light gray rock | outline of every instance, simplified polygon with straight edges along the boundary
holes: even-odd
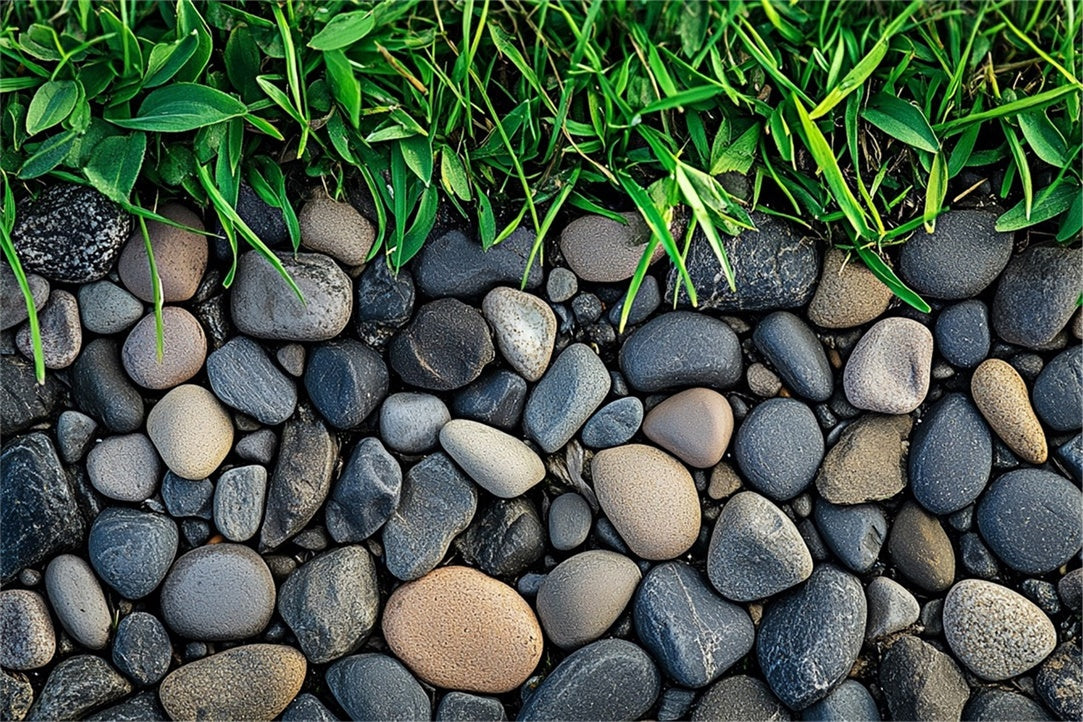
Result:
[[[11,670],[28,670],[43,667],[51,661],[56,649],[56,636],[45,600],[36,592],[19,589],[0,590],[0,667]]]
[[[562,303],[571,299],[578,292],[578,279],[573,271],[563,267],[557,267],[550,270],[546,285],[546,290],[550,301],[554,303]]]
[[[555,315],[550,307],[538,297],[506,286],[502,286],[489,291],[482,303],[483,314],[492,327],[497,345],[505,359],[522,376],[531,383],[540,379],[548,366],[555,340],[557,327]]]
[[[480,486],[496,496],[503,498],[512,498],[521,495],[541,481],[545,475],[545,468],[540,458],[523,442],[499,430],[471,420],[457,419],[444,424],[439,436],[441,445],[446,453]]]
[[[851,354],[844,369],[843,382],[847,400],[857,408],[888,414],[908,414],[923,402],[928,391],[933,350],[933,336],[927,327],[913,320],[899,317],[892,317],[876,322],[858,342]]]
[[[409,454],[419,454],[430,450],[437,445],[440,430],[451,418],[450,413],[445,403],[435,395],[413,392],[399,392],[386,397],[381,407],[379,417],[380,436],[385,443],[394,450]]]
[[[611,380],[607,369],[599,357],[586,345],[577,343],[568,347],[563,351],[531,392],[524,409],[523,424],[526,434],[548,453],[553,453],[569,441],[596,410],[610,390]]]
[[[570,492],[559,495],[549,507],[548,528],[551,543],[558,551],[567,551],[573,549],[583,543],[589,534],[592,522],[592,514],[589,504],[580,494]]]
[[[597,639],[618,619],[630,601],[641,578],[641,573],[633,561],[626,556],[605,550],[591,550],[574,555],[555,567],[544,579],[539,589],[536,604],[539,620],[549,639],[562,649],[574,649]]]
[[[102,588],[90,567],[82,558],[69,554],[63,554],[54,558],[46,568],[44,579],[49,602],[61,625],[76,642],[85,647],[95,650],[104,648],[108,641],[112,619]]]
[[[141,502],[151,497],[157,489],[161,468],[159,457],[149,438],[140,433],[107,437],[92,448],[87,456],[86,465],[88,476],[95,489],[110,499],[128,502]]]
[[[248,465],[241,467],[235,467],[225,472],[220,476],[214,489],[213,514],[215,525],[226,538],[235,542],[243,542],[249,540],[258,532],[263,513],[267,487],[267,469],[260,465]]]
[[[197,374],[203,367],[207,350],[207,340],[202,326],[190,312],[180,307],[171,306],[162,309],[162,356],[158,357],[156,318],[150,313],[137,323],[126,338],[122,348],[122,362],[129,377],[141,387],[153,390],[169,389],[187,381]]]
[[[867,585],[866,592],[868,615],[865,638],[870,642],[903,630],[917,622],[920,614],[920,606],[913,594],[899,583],[887,577],[877,576]]]

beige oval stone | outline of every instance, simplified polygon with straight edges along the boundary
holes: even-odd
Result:
[[[841,250],[832,247],[826,254],[818,286],[808,308],[808,317],[811,322],[823,328],[851,328],[871,321],[886,311],[893,295],[890,289],[855,257],[848,259]]]
[[[997,359],[987,359],[975,369],[971,381],[971,393],[980,412],[996,433],[1010,448],[1024,460],[1033,464],[1042,464],[1047,460],[1048,454],[1047,442],[1042,427],[1033,410],[1025,383],[1017,371],[1007,362]]]
[[[463,470],[478,484],[491,493],[502,498],[513,498],[524,493],[542,480],[545,475],[545,468],[539,456],[522,441],[502,431],[475,421],[463,419],[454,419],[447,422],[439,431],[439,439],[442,447]]]
[[[504,286],[493,289],[485,297],[482,304],[483,314],[492,326],[497,344],[503,356],[516,371],[529,381],[534,382],[540,379],[548,367],[554,346],[557,328],[556,317],[549,305],[537,296]]]
[[[163,354],[159,360],[157,353],[157,341],[156,322],[153,312],[139,321],[129,334],[122,348],[122,363],[130,378],[142,387],[154,390],[171,388],[190,379],[198,373],[205,362],[207,347],[206,337],[200,322],[190,313],[181,307],[167,307],[162,309],[162,328]]]
[[[539,588],[536,603],[539,617],[547,635],[554,644],[565,649],[576,648],[599,638],[617,620],[629,603],[641,578],[639,567],[628,557],[606,550],[590,550],[572,556],[553,569],[546,577]]]
[[[734,424],[732,410],[726,398],[717,392],[707,388],[692,388],[673,395],[654,407],[645,417],[642,429],[647,437],[691,466],[699,468],[712,467],[720,461],[731,439]]]
[[[302,247],[326,254],[348,266],[362,266],[375,239],[375,229],[373,224],[348,203],[336,201],[326,196],[306,202],[298,215]]]
[[[542,630],[529,604],[511,587],[476,570],[465,566],[450,566],[437,569],[396,589],[387,602],[382,623],[384,637],[394,654],[423,680],[442,688],[492,694],[508,692],[522,684],[538,665],[543,649]]]
[[[688,550],[695,541],[700,530],[701,516],[698,496],[691,474],[677,459],[654,447],[641,444],[628,444],[599,451],[592,460],[592,472],[595,491],[600,505],[631,551],[643,559],[652,560],[673,559]]]
[[[213,394],[201,386],[186,384],[172,389],[152,408],[147,418],[147,433],[167,467],[177,475],[187,479],[199,480],[209,477],[218,467],[228,454],[233,442],[233,428],[229,415]]]
[[[195,294],[207,265],[208,255],[208,243],[205,235],[151,220],[146,225],[160,281],[164,303],[185,302]],[[148,257],[141,229],[137,226],[120,254],[117,271],[124,286],[143,301],[153,302],[153,290]],[[185,206],[175,203],[169,203],[159,209],[159,215],[194,229],[203,230],[204,226],[199,216]]]
[[[632,278],[652,233],[637,212],[627,212],[622,214],[627,223],[622,223],[600,215],[585,215],[569,223],[561,233],[560,247],[568,265],[580,279],[593,282],[616,282]],[[665,251],[660,243],[651,259],[652,263],[660,258]]]
[[[174,720],[216,719],[221,720],[272,720],[285,709],[301,689],[307,669],[305,657],[297,650],[285,645],[253,644],[233,648],[187,664],[170,673],[162,682],[159,689],[159,697],[166,713]]]

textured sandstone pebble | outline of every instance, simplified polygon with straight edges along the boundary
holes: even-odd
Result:
[[[929,387],[934,340],[928,328],[914,320],[898,317],[880,320],[867,331],[854,348],[844,370],[843,380],[846,399],[857,408],[888,414],[907,414],[914,410],[924,401]]]
[[[847,254],[833,248],[826,253],[818,287],[809,305],[808,316],[813,323],[824,328],[851,328],[871,321],[886,311],[892,296],[891,290],[855,257],[847,258]]]
[[[1024,460],[1033,464],[1043,464],[1048,456],[1048,448],[1044,432],[1031,406],[1026,385],[1017,371],[1007,362],[997,359],[987,359],[974,371],[971,381],[971,393],[978,408],[998,436],[1017,454]]]
[[[50,369],[60,369],[68,367],[74,362],[82,347],[82,329],[78,303],[75,296],[64,290],[56,289],[49,294],[47,302],[38,314],[43,359],[46,367]],[[32,338],[29,325],[23,325],[16,334],[16,345],[20,352],[28,358],[33,358]]]
[[[503,356],[516,371],[529,381],[534,382],[541,378],[548,366],[553,349],[557,327],[555,315],[550,307],[536,296],[507,287],[498,287],[487,294],[482,304],[483,314],[492,326],[498,346]]]
[[[643,254],[644,247],[650,238],[650,230],[637,212],[621,213],[627,223],[623,223],[598,215],[589,215],[581,217],[568,224],[562,232],[560,240],[560,247],[567,263],[579,278],[586,281],[606,283],[626,280],[633,275]],[[664,250],[660,244],[651,259],[653,263],[662,256]]]
[[[685,552],[695,540],[699,532],[701,518],[698,495],[690,473],[679,461],[652,446],[631,444],[603,450],[597,453],[592,460],[592,474],[596,493],[601,507],[632,552],[645,559],[656,560],[671,559]]]
[[[778,394],[782,387],[782,383],[777,375],[762,363],[752,363],[746,371],[746,379],[751,391],[758,396],[765,398],[769,398]]]
[[[647,437],[691,466],[701,468],[711,467],[720,461],[730,440],[733,430],[733,415],[728,401],[718,392],[703,388],[692,388],[670,397],[652,409],[645,417],[642,429]]]
[[[228,414],[210,391],[200,386],[187,384],[171,389],[147,415],[147,432],[168,468],[179,476],[186,479],[199,480],[210,476],[226,457],[232,445],[233,428]]]
[[[141,502],[151,497],[157,488],[160,475],[160,463],[153,445],[145,434],[136,434],[107,437],[91,449],[86,460],[87,473],[93,487],[108,498],[128,502]]]
[[[519,496],[541,481],[545,475],[545,468],[539,456],[520,440],[499,430],[471,420],[456,419],[446,422],[439,434],[441,446],[474,481],[491,493],[502,498],[511,498]]]
[[[158,357],[157,351],[156,322],[153,314],[147,314],[130,332],[122,348],[122,361],[128,376],[140,386],[154,390],[168,389],[189,380],[199,372],[205,361],[207,349],[206,336],[198,320],[186,310],[178,307],[168,307],[162,309],[162,358]]]
[[[887,544],[889,555],[900,572],[920,589],[934,593],[943,591],[951,585],[955,575],[955,556],[951,542],[938,519],[913,502],[907,502],[895,517]]]
[[[866,414],[844,429],[835,445],[828,451],[816,480],[816,487],[825,500],[835,504],[856,504],[890,498],[904,489],[907,483],[904,460],[907,442],[913,420],[907,415],[885,416]]]
[[[169,303],[186,301],[195,294],[207,265],[208,243],[204,235],[151,220],[146,225],[161,286],[163,301]],[[146,302],[154,301],[149,261],[142,232],[137,228],[121,252],[117,269],[124,286],[135,295]],[[159,209],[159,215],[201,232],[205,228],[200,218],[188,208],[176,203],[169,203]]]
[[[375,239],[375,230],[372,224],[348,203],[336,201],[323,196],[306,202],[298,215],[302,247],[326,254],[348,266],[358,266],[364,263]]]
[[[541,623],[549,639],[559,647],[569,649],[581,646],[598,638],[617,620],[631,599],[641,578],[641,573],[635,563],[627,557],[607,550],[590,550],[570,557],[556,567],[545,577],[538,591],[536,605]]]
[[[735,493],[741,488],[742,482],[738,474],[729,463],[721,462],[711,471],[707,492],[710,499],[719,500],[727,498]]]
[[[283,645],[254,644],[233,648],[180,667],[165,678],[159,689],[161,703],[168,715],[175,720],[207,719],[234,720],[272,720],[285,708],[301,689],[307,669],[306,659],[298,650]]]
[[[518,687],[531,674],[541,658],[543,643],[542,631],[532,609],[511,587],[469,567],[450,566],[437,569],[417,580],[398,587],[388,600],[383,617],[383,633],[390,648],[420,678],[439,687],[485,693],[504,693]]]
[[[56,637],[48,608],[43,598],[35,592],[17,589],[0,590],[0,666],[14,670],[36,669],[45,665],[53,658],[56,647]]]

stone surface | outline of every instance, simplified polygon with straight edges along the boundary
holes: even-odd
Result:
[[[650,410],[643,422],[643,432],[646,437],[693,467],[701,468],[712,467],[720,461],[729,443],[733,428],[733,414],[728,401],[720,393],[704,388],[693,388],[674,394]]]
[[[49,602],[60,624],[77,643],[92,650],[99,650],[106,646],[110,634],[111,614],[100,584],[87,562],[80,557],[69,554],[63,554],[54,558],[46,568],[44,579]]]
[[[808,406],[794,399],[771,399],[758,404],[739,426],[734,441],[734,455],[745,479],[753,489],[777,501],[789,499],[800,493],[812,480],[824,457],[824,439],[816,418]]]
[[[868,615],[866,631],[866,640],[873,641],[903,630],[917,622],[920,614],[920,607],[915,597],[902,585],[888,577],[877,576],[866,586],[866,595]]]
[[[890,646],[880,662],[879,681],[893,719],[906,720],[959,720],[970,691],[962,673],[951,657],[915,636],[905,635]]]
[[[200,386],[185,384],[172,389],[152,408],[147,418],[147,433],[167,467],[181,478],[197,480],[211,476],[228,454],[233,442],[233,427],[228,414],[210,391]]]
[[[402,472],[398,462],[387,451],[376,437],[368,437],[358,442],[332,489],[325,511],[327,529],[334,540],[340,543],[364,541],[378,531],[399,505],[402,487]]]
[[[56,289],[49,294],[47,302],[37,315],[39,326],[43,360],[47,369],[63,369],[71,365],[79,354],[82,346],[82,327],[80,323],[79,307],[75,296],[65,290]],[[29,325],[23,325],[16,334],[16,346],[23,355],[29,359],[34,357],[33,343]]]
[[[298,695],[281,714],[281,722],[338,722],[338,718],[315,696],[307,692]]]
[[[843,384],[847,400],[857,408],[887,414],[907,414],[917,408],[925,399],[929,386],[934,341],[929,329],[914,320],[898,317],[891,317],[879,321],[867,331],[854,348],[844,369]]]
[[[356,327],[359,338],[374,348],[382,348],[394,333],[409,322],[413,311],[416,294],[413,278],[408,270],[402,269],[396,274],[387,262],[370,263],[356,280]]]
[[[1083,347],[1077,345],[1057,355],[1043,368],[1034,383],[1032,396],[1036,413],[1047,426],[1056,431],[1074,431],[1083,427]]]
[[[535,241],[534,233],[522,226],[500,243],[485,251],[477,240],[469,238],[460,231],[453,230],[426,242],[418,256],[414,269],[417,284],[423,293],[434,298],[445,296],[478,296],[498,285],[520,285]],[[543,274],[542,264],[535,259],[527,276],[526,289],[534,289],[541,285]]]
[[[801,719],[810,722],[851,722],[856,720],[879,722],[881,716],[876,702],[865,686],[854,679],[847,679],[820,701],[802,710]]]
[[[508,431],[518,427],[527,398],[528,388],[526,381],[515,373],[502,369],[496,369],[487,373],[457,393],[452,400],[451,409],[456,417],[472,419]]]
[[[497,499],[479,514],[467,530],[456,539],[456,545],[466,562],[494,576],[512,578],[521,573],[542,557],[545,552],[545,531],[534,505],[528,498],[521,497],[514,499]]]
[[[1083,253],[1077,248],[1033,246],[1012,259],[1000,277],[992,307],[993,326],[998,336],[1005,341],[1032,348],[1048,345],[1067,324],[1075,310],[1079,293],[1078,278]]]
[[[52,669],[36,701],[27,714],[26,720],[68,720],[81,719],[87,712],[124,697],[132,690],[131,684],[105,661],[95,655],[78,655],[65,659]]]
[[[402,664],[390,656],[370,653],[351,656],[336,663],[327,670],[325,677],[327,686],[350,719],[357,720],[427,720],[431,718],[431,705],[425,690]]]
[[[741,351],[736,335],[723,321],[701,314],[685,311],[677,311],[662,314],[649,321],[629,336],[622,346],[619,357],[620,368],[631,386],[643,392],[654,392],[676,387],[700,385],[723,390],[734,385],[741,379],[742,371]]]
[[[17,326],[28,319],[28,313],[25,298],[14,274],[6,263],[0,270],[0,331],[4,331]],[[27,273],[26,278],[35,310],[40,312],[50,295],[50,284],[46,279],[39,275],[32,273]]]
[[[984,302],[977,300],[967,300],[945,308],[938,317],[935,325],[934,334],[937,348],[942,356],[952,365],[963,368],[973,368],[987,357],[990,347],[989,311]]]
[[[118,507],[109,507],[100,513],[91,527],[88,540],[90,562],[98,576],[124,598],[135,600],[147,596],[157,588],[164,578],[175,557],[179,540],[176,524],[167,516]]]
[[[865,414],[846,427],[826,455],[816,479],[816,487],[823,498],[834,504],[855,504],[892,498],[907,486],[907,478],[904,457],[912,423],[910,417],[905,415],[889,416]],[[910,458],[913,464],[913,449]]]
[[[916,292],[936,298],[963,299],[977,295],[992,283],[1005,267],[1011,254],[1013,239],[1012,234],[994,230],[997,214],[984,210],[951,210],[938,216],[934,233],[917,232],[899,250],[899,274]]]
[[[763,318],[756,327],[753,337],[756,348],[765,355],[791,390],[797,395],[812,401],[822,402],[830,398],[833,388],[832,370],[821,343],[811,329],[797,316],[787,311],[777,311]]]
[[[1038,671],[1035,681],[1039,698],[1060,718],[1064,720],[1079,719],[1083,713],[1083,656],[1078,645],[1070,641],[1060,645],[1048,658]]]
[[[89,342],[75,362],[72,371],[72,396],[78,408],[102,423],[111,431],[118,433],[129,433],[141,428],[144,418],[144,403],[139,391],[123,372],[118,344],[112,340],[99,338]]]
[[[589,447],[603,449],[627,443],[639,429],[644,417],[643,403],[635,396],[627,396],[606,404],[593,415],[582,428],[581,437],[583,444]]]
[[[43,667],[52,660],[56,649],[56,635],[45,600],[36,592],[20,589],[5,589],[0,592],[0,665],[9,670],[29,670]]]
[[[831,248],[826,252],[819,282],[808,308],[808,319],[822,328],[845,329],[864,324],[876,318],[886,311],[893,295],[890,289],[878,278],[855,256],[849,256],[839,249]]]
[[[561,649],[573,649],[600,638],[623,612],[633,596],[641,577],[638,567],[628,557],[606,550],[591,550],[574,555],[555,567],[544,579],[538,591],[536,606],[539,618],[548,638]]]
[[[213,509],[213,517],[216,527],[227,539],[237,542],[250,540],[258,532],[262,516],[267,487],[267,472],[265,467],[255,464],[230,469],[220,475],[214,488]]]
[[[504,286],[493,289],[485,297],[482,304],[483,315],[492,327],[495,338],[502,355],[515,371],[532,383],[540,379],[548,366],[556,335],[556,318],[549,306],[537,296]]]
[[[624,222],[599,215],[588,215],[579,217],[568,224],[561,233],[560,248],[565,261],[578,278],[592,282],[609,283],[627,280],[632,277],[644,253],[652,232],[637,211],[621,213]],[[658,243],[651,258],[652,264],[664,255],[664,248]]]
[[[596,353],[584,344],[578,343],[567,347],[557,358],[529,395],[523,414],[523,426],[528,436],[548,453],[553,453],[569,441],[587,421],[605,398],[612,386],[608,370]]]
[[[0,714],[4,719],[18,722],[25,718],[26,714],[33,702],[34,690],[30,683],[19,676],[12,676],[0,670]]]
[[[445,391],[461,388],[478,378],[484,366],[494,359],[495,354],[489,329],[481,315],[475,309],[453,298],[441,298],[419,308],[411,324],[392,339],[388,348],[391,368],[408,384],[428,390]]]
[[[592,514],[589,504],[581,495],[571,492],[562,494],[554,499],[549,508],[548,527],[550,541],[554,548],[560,551],[567,551],[575,548],[585,541],[589,533],[592,522]]]
[[[497,698],[480,696],[463,692],[453,691],[445,694],[442,698],[435,714],[436,722],[501,722],[507,719],[503,704]]]
[[[88,722],[144,722],[148,720],[162,720],[167,719],[167,715],[159,702],[157,692],[152,690],[147,690],[131,696],[122,701],[83,718]]]
[[[12,355],[2,355],[0,359],[0,425],[6,433],[19,432],[50,417],[59,401],[63,388],[55,375],[46,374],[44,386],[37,383],[33,364]]]
[[[381,405],[379,417],[380,436],[388,446],[397,451],[409,454],[419,454],[430,450],[437,445],[441,428],[451,419],[450,413],[445,403],[435,395],[412,392],[400,392],[388,396]]]
[[[159,279],[163,303],[174,303],[186,301],[194,296],[207,265],[208,247],[206,236],[201,233],[179,228],[154,220],[146,220],[146,227]],[[136,296],[149,303],[153,302],[154,294],[149,260],[142,231],[137,228],[127,241],[119,257],[117,271],[124,286]],[[202,220],[188,208],[176,203],[167,203],[157,209],[159,215],[198,231],[204,231]]]
[[[328,255],[348,266],[358,266],[364,263],[375,239],[376,230],[371,222],[363,216],[348,203],[336,201],[328,197],[317,197],[305,203],[298,214],[301,247]]]
[[[350,429],[360,425],[377,407],[387,394],[389,382],[388,370],[381,355],[356,340],[344,338],[317,346],[310,351],[304,375],[304,384],[311,402],[326,420],[337,429]]]
[[[978,408],[995,433],[1022,459],[1035,465],[1044,463],[1048,456],[1048,448],[1044,432],[1030,404],[1026,385],[1017,371],[1007,362],[997,359],[988,359],[975,370],[971,379],[971,393]]]
[[[157,489],[160,472],[160,461],[153,445],[145,434],[133,434],[107,437],[91,448],[86,459],[86,468],[90,482],[96,490],[111,499],[128,502],[141,502],[151,497]]]
[[[896,516],[892,524],[887,544],[889,556],[901,574],[920,589],[930,593],[942,592],[950,586],[955,576],[955,557],[951,542],[938,519],[912,502],[906,502]]]
[[[297,403],[297,392],[295,384],[276,366],[262,346],[247,337],[236,336],[219,349],[210,354],[206,362],[207,374],[211,389],[223,403],[268,425],[279,425],[293,414]]]
[[[487,491],[501,498],[511,498],[519,496],[540,482],[545,477],[545,468],[539,456],[523,442],[499,430],[471,420],[457,419],[447,422],[440,431],[439,437],[442,448],[476,483]]]
[[[124,674],[138,686],[149,686],[157,683],[167,674],[172,658],[172,645],[166,629],[156,616],[138,610],[122,618],[117,626],[111,657],[113,664]]]
[[[963,710],[963,718],[977,722],[993,722],[999,720],[1010,720],[1032,722],[1045,722],[1053,719],[1037,702],[1021,694],[998,689],[989,688],[977,691],[970,699]]]
[[[989,481],[993,456],[992,439],[989,428],[969,398],[962,393],[950,393],[930,407],[913,433],[909,452],[908,469],[911,489],[916,500],[928,510],[936,514],[949,514],[964,508],[976,499]]]
[[[821,537],[828,549],[852,572],[862,574],[868,572],[877,561],[881,547],[887,535],[888,523],[879,507],[873,504],[839,506],[817,499],[814,508],[813,518]]]
[[[694,722],[746,722],[752,720],[767,722],[783,722],[791,719],[790,713],[764,683],[758,679],[745,675],[739,675],[723,679],[715,683],[700,699],[691,717]]]
[[[578,292],[578,278],[573,271],[563,267],[555,267],[549,273],[546,285],[546,292],[550,301],[554,303],[562,303],[571,299]]]
[[[59,415],[56,426],[57,446],[60,457],[65,463],[72,464],[83,458],[91,444],[98,427],[97,423],[87,415],[75,410],[66,410]]]
[[[81,321],[87,331],[103,335],[116,334],[126,330],[136,323],[144,314],[144,306],[138,299],[119,286],[106,280],[79,286],[78,297]]]
[[[241,218],[266,245],[273,247],[281,246],[289,242],[289,231],[281,210],[266,203],[253,188],[246,183],[242,182],[239,187],[236,209],[237,213]]]
[[[202,369],[206,357],[207,343],[203,328],[193,315],[182,308],[171,306],[162,309],[162,357],[158,358],[156,322],[153,314],[145,316],[130,332],[122,348],[122,359],[124,367],[130,378],[142,387],[153,390],[160,390],[172,388],[192,378]]]

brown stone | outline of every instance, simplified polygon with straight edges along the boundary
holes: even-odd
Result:
[[[851,328],[868,322],[878,317],[886,310],[893,295],[890,289],[871,272],[864,265],[858,258],[851,256],[848,260],[846,254],[839,249],[833,248],[826,253],[819,284],[808,308],[808,319],[822,328]]]
[[[974,371],[971,381],[971,392],[978,409],[997,435],[1017,454],[1026,462],[1037,465],[1046,462],[1048,455],[1048,446],[1042,427],[1033,410],[1025,383],[1017,371],[1007,362],[997,359],[987,359]]]
[[[327,197],[320,197],[307,202],[298,215],[302,247],[326,254],[348,266],[362,266],[375,239],[374,225],[348,203],[340,202]]]
[[[208,243],[205,235],[151,220],[147,222],[147,230],[161,286],[163,301],[168,304],[185,301],[194,296],[207,265],[208,255]],[[149,262],[142,230],[137,226],[121,253],[117,269],[124,286],[143,301],[153,302],[154,298]],[[181,204],[169,203],[159,209],[159,215],[194,229],[203,230],[204,226],[199,216]]]
[[[912,426],[912,419],[906,415],[889,416],[866,414],[845,428],[835,445],[828,451],[816,481],[817,488],[823,498],[834,504],[857,504],[891,498],[904,489],[907,483],[907,475],[904,459],[908,439]]]
[[[731,408],[726,398],[717,392],[706,388],[692,388],[673,395],[654,407],[645,417],[642,428],[647,437],[691,466],[699,468],[712,467],[720,461],[730,441],[733,430],[733,416]]]
[[[887,544],[889,555],[894,564],[904,576],[924,591],[935,594],[944,591],[952,584],[955,574],[955,556],[951,542],[938,519],[913,502],[907,502],[897,514],[892,524]]]

